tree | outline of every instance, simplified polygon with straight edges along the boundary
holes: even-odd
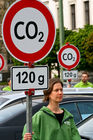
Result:
[[[40,64],[44,65],[48,64],[49,68],[50,74],[49,74],[51,78],[51,70],[55,69],[56,70],[58,71],[58,76],[60,76],[60,69],[58,60],[57,55],[60,48],[60,44],[59,33],[59,29],[57,29],[56,32],[56,37],[55,42],[53,48],[49,54],[48,56],[38,63],[36,64]],[[68,29],[64,28],[65,32],[65,38],[66,38],[73,32],[70,30],[66,30]]]
[[[57,59],[57,53],[59,49],[59,44],[60,46],[59,42],[60,44],[59,37],[59,29],[57,29],[56,32],[56,37],[54,45],[51,51],[46,58],[45,58],[41,61],[36,64],[39,65],[44,65],[48,64],[49,68],[49,77],[51,77],[51,70],[53,69],[57,69],[59,72],[59,65]],[[57,64],[57,65],[56,66],[56,64]]]
[[[79,31],[78,32],[65,29],[65,43],[70,42],[68,43],[72,44],[78,48],[80,52],[80,57],[81,55],[80,61],[78,65],[75,69],[82,70],[92,70],[93,66],[93,25],[87,25],[83,28],[85,29],[79,29]],[[57,57],[57,52],[59,51],[60,47],[59,30],[58,28],[56,31],[56,39],[53,47],[50,53],[42,60],[35,64],[38,65],[46,65],[46,63],[49,67],[50,74],[51,76],[51,70],[55,69],[56,71],[57,69],[59,76],[60,74],[59,69],[59,65]],[[20,61],[19,63],[18,61],[14,59],[14,61],[13,59],[14,65],[20,65]]]
[[[87,37],[84,47],[83,45],[83,48],[85,51],[84,52],[86,59],[87,64],[88,62],[88,69],[93,69],[93,32],[92,32],[88,35],[88,39]]]
[[[73,31],[70,35],[70,36],[67,37],[65,41],[66,42],[70,42],[70,44],[72,44],[78,48],[80,52],[81,57],[80,60],[79,64],[76,68],[76,69],[81,70],[91,70],[91,64],[89,64],[88,60],[89,62],[89,60],[87,56],[86,57],[85,49],[86,51],[88,47],[89,50],[89,46],[86,45],[88,39],[90,35],[93,31],[93,25],[85,25],[84,29],[79,29],[79,31],[77,32]],[[93,47],[91,47],[91,51],[93,52]]]

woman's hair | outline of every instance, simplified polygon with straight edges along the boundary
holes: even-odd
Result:
[[[42,101],[49,101],[49,96],[51,93],[53,89],[53,87],[56,83],[60,83],[62,86],[63,88],[63,84],[62,81],[58,78],[53,78],[49,80],[48,89],[43,91],[44,95],[44,100]]]

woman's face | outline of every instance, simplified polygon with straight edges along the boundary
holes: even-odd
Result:
[[[62,101],[63,97],[63,88],[61,84],[62,83],[56,83],[55,85],[54,83],[53,89],[50,95],[49,96],[49,101],[57,102],[58,103]]]

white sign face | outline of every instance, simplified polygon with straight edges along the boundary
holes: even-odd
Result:
[[[72,49],[72,48],[69,48],[65,49],[62,53],[61,58],[64,64],[69,66],[74,64],[76,62],[77,58],[77,54],[76,54],[75,50]]]
[[[2,59],[0,57],[0,68],[2,65]]]
[[[2,55],[0,53],[0,71],[3,69],[4,65],[4,59]]]
[[[17,48],[21,51],[25,53],[34,53],[42,49],[42,48],[45,44],[48,36],[48,25],[46,19],[42,13],[41,15],[41,12],[34,8],[25,8],[23,9],[18,12],[17,12],[12,21],[11,26],[11,36],[14,43]]]
[[[11,70],[11,75],[12,79],[11,77],[12,86],[12,90],[15,91],[23,90],[24,92],[24,90],[33,89],[47,89],[48,87],[48,67],[46,66],[35,66],[34,68],[22,67],[12,67]]]
[[[73,79],[77,79],[78,77],[78,71],[77,70],[73,70],[71,71],[63,71],[63,78],[64,80]]]
[[[79,62],[80,58],[80,54],[78,49],[76,49],[78,48],[72,45],[68,44],[66,45],[60,48],[62,49],[59,50],[58,57],[59,63],[65,68],[69,70],[70,70],[75,67],[76,67]]]

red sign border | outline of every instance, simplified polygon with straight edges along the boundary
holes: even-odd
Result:
[[[48,55],[48,54],[52,48],[53,45],[55,40],[56,32],[54,20],[50,12],[46,6],[42,3],[36,0],[31,0],[33,1],[27,0],[20,0],[22,1],[17,1],[12,4],[7,11],[4,17],[3,24],[3,31],[2,29],[3,36],[2,34],[6,49],[8,50],[11,55],[20,61],[25,62],[35,62],[39,61],[47,55]],[[47,40],[45,44],[42,48],[42,49],[34,53],[28,54],[30,53],[25,53],[21,51],[17,48],[16,47],[13,42],[11,36],[10,32],[11,22],[13,19],[13,18],[18,11],[24,8],[26,8],[27,7],[31,7],[37,9],[45,16],[48,26],[49,31]]]
[[[4,59],[2,55],[0,53],[0,58],[2,62],[2,64],[0,68],[0,72],[3,68],[4,66]]]
[[[71,70],[71,69],[76,67],[78,65],[80,58],[80,53],[78,49],[76,49],[78,48],[73,45],[68,44],[64,46],[59,50],[58,57],[59,63],[65,68],[69,70]],[[62,62],[61,55],[64,50],[68,48],[69,48],[73,49],[76,53],[77,55],[77,59],[73,65],[67,65]]]

